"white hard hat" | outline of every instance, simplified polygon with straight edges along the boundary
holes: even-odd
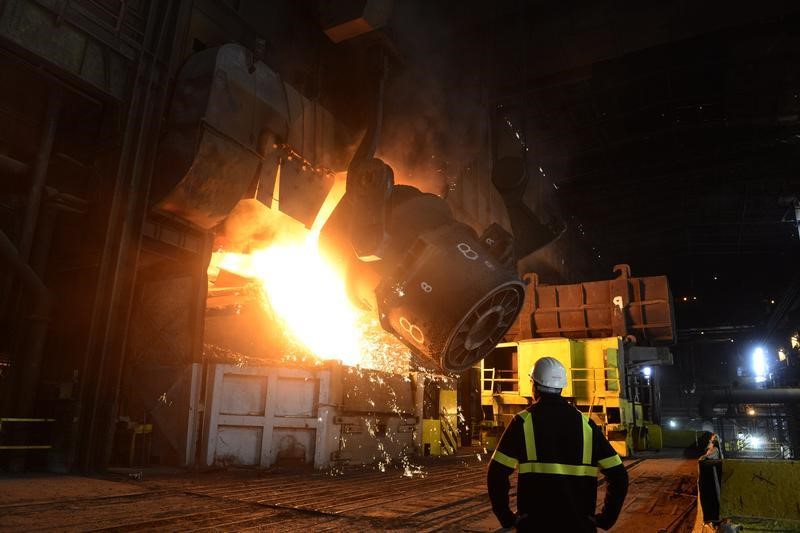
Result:
[[[531,371],[531,379],[538,384],[549,389],[562,389],[567,386],[566,370],[562,363],[552,357],[544,357],[537,360]]]

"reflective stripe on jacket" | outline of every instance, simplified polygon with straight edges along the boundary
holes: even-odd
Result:
[[[582,451],[582,465],[577,465],[556,463],[538,462],[537,457],[533,423],[533,418],[530,412],[526,410],[517,414],[522,418],[527,461],[521,462],[496,450],[493,455],[492,460],[511,468],[519,468],[520,474],[533,473],[596,477],[599,471],[598,466],[604,470],[622,464],[621,458],[615,454],[597,461],[597,466],[592,466],[593,438],[593,430],[586,415],[581,415]]]
[[[516,469],[518,473],[517,498],[518,513],[536,517],[536,530],[595,531],[595,522],[610,526],[617,518],[627,490],[627,476],[621,460],[598,426],[559,396],[548,395],[540,398],[538,402],[514,416],[502,436],[489,464],[487,483],[493,510],[503,526],[513,522],[513,514],[508,505],[508,477]],[[604,470],[609,483],[606,498],[606,510],[595,517],[597,494],[597,474]]]

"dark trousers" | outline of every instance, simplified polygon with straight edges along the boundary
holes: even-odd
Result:
[[[722,461],[716,460],[701,460],[699,463],[699,472],[698,485],[700,501],[704,519],[706,522],[719,520],[720,505],[719,496],[722,468]]]

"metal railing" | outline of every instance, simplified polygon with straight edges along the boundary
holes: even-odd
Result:
[[[12,418],[4,417],[0,419],[0,433],[2,433],[4,426],[14,424],[15,426],[20,425],[26,426],[34,424],[51,424],[55,422],[55,419],[49,418]],[[2,439],[0,439],[0,450],[45,450],[50,449],[53,447],[51,443],[33,444],[28,443],[12,444],[2,444]]]
[[[519,383],[518,372],[513,370],[509,370],[490,368],[483,368],[483,380],[482,391],[485,392],[497,393],[504,392],[514,392],[519,390],[518,383]],[[516,385],[512,391],[503,391],[496,388],[496,384],[502,384],[504,383],[509,383]],[[498,375],[502,376],[509,375],[512,377],[497,377]],[[490,377],[486,378],[488,372]]]
[[[606,391],[608,390],[615,391],[611,385],[614,384],[618,393],[621,385],[619,375],[619,369],[616,367],[595,367],[593,368],[570,368],[571,375],[571,383],[580,382],[592,383],[592,392],[596,393],[599,390]],[[575,377],[575,372],[591,372],[591,376],[581,378]],[[598,386],[598,382],[605,382],[601,390]],[[609,375],[610,372],[616,373],[616,378]],[[602,373],[598,378],[598,371]]]
[[[571,382],[574,390],[575,384],[585,382],[592,385],[587,387],[587,392],[595,396],[600,392],[610,391],[621,392],[621,384],[618,367],[596,367],[594,368],[569,368]],[[514,392],[519,390],[518,386],[511,391],[503,391],[496,388],[496,384],[510,383],[518,385],[519,381],[518,371],[492,368],[483,368],[482,391],[494,393],[505,392]],[[576,377],[576,373],[587,373],[588,375],[581,377]],[[497,377],[509,375],[512,377]],[[598,385],[602,381],[602,387]]]
[[[753,458],[776,459],[783,459],[788,458],[790,449],[788,443],[775,441],[765,441],[747,436],[747,437],[726,442],[725,450],[729,457],[734,458]]]

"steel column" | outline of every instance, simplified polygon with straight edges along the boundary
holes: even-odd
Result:
[[[32,180],[28,197],[24,220],[19,242],[19,256],[24,261],[28,261],[30,254],[41,205],[53,143],[55,136],[58,118],[61,107],[62,97],[62,92],[60,88],[51,86],[48,93],[47,108],[43,123],[41,142],[33,167]]]
[[[20,257],[16,248],[4,232],[0,231],[0,258],[4,259],[11,267],[22,283],[32,294],[33,308],[29,317],[30,325],[23,338],[24,342],[22,353],[22,357],[18,357],[25,365],[16,388],[17,394],[15,409],[21,416],[30,417],[38,386],[38,380],[50,311],[50,299],[47,289],[36,274],[24,260]]]

